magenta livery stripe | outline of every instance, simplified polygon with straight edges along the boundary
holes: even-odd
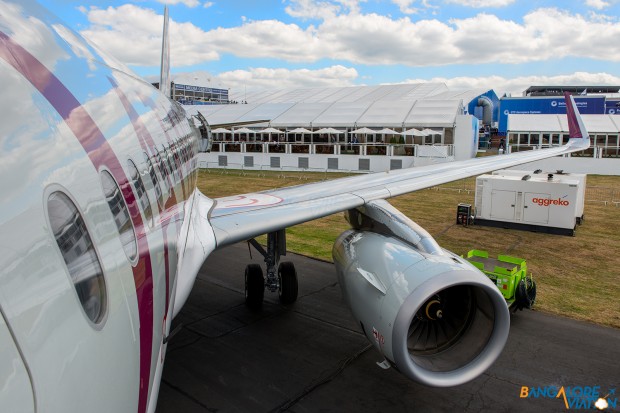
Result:
[[[39,60],[5,34],[0,31],[0,56],[31,83],[55,109],[78,139],[96,169],[106,165],[122,187],[128,188],[128,180],[118,159],[101,131],[85,109],[75,97],[54,74],[47,69]],[[140,387],[138,413],[146,412],[150,377],[153,334],[153,285],[150,253],[144,232],[144,228],[134,195],[131,191],[123,190],[123,194],[128,205],[138,233],[139,262],[133,270],[138,303],[140,322]]]

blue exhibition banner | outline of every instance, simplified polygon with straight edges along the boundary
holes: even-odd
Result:
[[[566,105],[563,97],[523,97],[521,98],[505,98],[501,99],[500,104],[499,125],[498,130],[499,134],[506,135],[508,114],[566,114]],[[579,97],[575,96],[575,102],[581,114],[605,114],[605,96],[585,97]]]
[[[620,115],[620,100],[607,100],[605,103],[605,113],[607,114],[616,115]]]

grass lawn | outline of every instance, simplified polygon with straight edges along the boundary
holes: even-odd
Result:
[[[539,285],[535,310],[543,311],[620,328],[620,254],[616,250],[620,244],[620,207],[594,202],[586,202],[584,224],[578,227],[575,237],[552,235],[523,231],[477,226],[463,227],[455,224],[456,207],[459,202],[474,204],[474,193],[453,188],[474,188],[475,177],[430,189],[420,191],[390,199],[393,205],[430,232],[443,247],[461,255],[474,248],[488,251],[490,255],[507,254],[526,259],[530,270]],[[212,198],[259,191],[341,177],[345,174],[303,173],[254,172],[203,170],[199,174],[198,188]],[[292,227],[287,230],[287,247],[289,251],[325,260],[331,261],[331,251],[334,239],[349,226],[340,213]],[[620,191],[620,177],[590,175],[587,179],[588,187],[602,187]]]

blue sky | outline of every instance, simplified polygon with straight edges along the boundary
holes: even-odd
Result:
[[[131,67],[140,75],[149,78],[158,74],[163,3],[168,3],[171,17],[172,69],[177,81],[231,89],[232,94],[263,88],[367,85],[408,82],[437,81],[446,83],[451,89],[494,88],[498,93],[509,92],[517,95],[532,84],[620,84],[620,0],[553,1],[549,0],[282,0],[249,1],[245,0],[161,0],[157,1],[43,0],[43,4],[54,12],[70,26]]]

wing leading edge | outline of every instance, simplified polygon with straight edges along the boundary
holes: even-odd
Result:
[[[367,175],[363,175],[233,197],[215,199],[215,204],[210,213],[210,220],[218,248],[291,226],[339,212],[358,207],[374,200],[388,198],[449,182],[534,161],[588,149],[590,140],[572,96],[565,94],[570,138],[567,144],[559,147],[521,152],[515,154],[487,157]]]

